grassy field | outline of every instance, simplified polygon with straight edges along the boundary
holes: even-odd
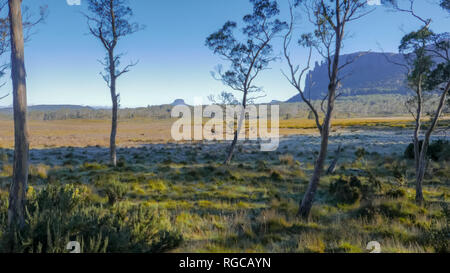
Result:
[[[29,121],[30,143],[31,148],[52,148],[69,146],[74,147],[100,146],[105,147],[109,146],[110,120],[78,120],[49,121],[39,121],[33,120]],[[119,122],[117,141],[118,146],[129,147],[152,143],[165,143],[173,141],[170,133],[171,127],[175,120],[167,119],[153,120],[155,119],[132,119]],[[368,118],[336,119],[333,121],[334,131],[351,128],[404,128],[411,127],[413,123],[412,118],[408,117],[397,117],[391,118]],[[317,133],[314,121],[306,119],[291,119],[289,120],[280,120],[280,134],[283,136]],[[12,148],[14,143],[13,128],[13,122],[9,120],[0,120],[0,147],[7,148]],[[450,126],[450,120],[448,118],[440,123],[441,127]]]
[[[98,145],[103,146],[108,146],[111,122],[107,120],[76,120],[54,121],[35,121],[31,120],[29,124],[30,144],[31,148],[49,148],[69,146],[78,147],[94,146]],[[125,146],[134,146],[139,144],[152,143],[164,143],[171,139],[170,130],[173,121],[169,120],[128,120],[125,122],[119,122],[119,126],[117,140],[118,145]],[[8,120],[0,120],[0,147],[13,147],[14,140],[13,131],[13,122]]]
[[[277,152],[262,152],[250,143],[239,144],[233,165],[226,167],[221,164],[228,144],[167,143],[168,121],[132,121],[120,124],[119,142],[122,147],[118,152],[119,164],[115,169],[107,165],[108,155],[107,145],[109,125],[107,121],[34,122],[30,123],[32,143],[31,153],[30,186],[28,192],[31,228],[15,245],[14,251],[42,251],[65,252],[65,242],[70,239],[84,240],[84,252],[144,252],[149,251],[196,252],[366,252],[367,243],[374,240],[380,242],[383,252],[449,252],[449,228],[450,166],[446,160],[431,161],[425,179],[424,191],[426,202],[424,206],[417,206],[414,201],[414,173],[412,160],[404,158],[403,153],[410,135],[401,128],[410,123],[409,119],[355,119],[335,121],[335,125],[351,131],[346,134],[334,133],[327,162],[331,162],[338,140],[345,144],[343,154],[335,174],[323,176],[309,222],[295,217],[300,199],[307,185],[318,150],[318,138],[312,135],[292,136],[282,141]],[[11,124],[4,121],[1,134],[0,168],[0,239],[6,218],[7,195],[12,173],[12,150],[8,134]],[[289,120],[281,122],[281,127],[293,134],[310,132],[310,120]],[[393,127],[398,127],[398,132],[381,139]],[[0,252],[6,243],[0,240]],[[48,246],[49,237],[53,244]]]

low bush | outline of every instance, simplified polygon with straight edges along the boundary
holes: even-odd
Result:
[[[266,171],[270,170],[268,166],[268,163],[266,161],[262,160],[257,160],[255,166],[256,170],[264,172],[265,171]]]
[[[386,196],[388,197],[395,198],[402,198],[406,196],[407,194],[406,190],[402,188],[393,188],[395,189],[391,189],[386,192]]]
[[[349,180],[342,177],[334,182],[330,184],[329,192],[334,198],[337,202],[342,203],[351,204],[355,203],[361,199],[362,195],[361,191],[362,185],[360,180],[356,177],[352,176]]]
[[[274,169],[271,173],[270,178],[271,180],[276,181],[280,181],[284,180],[284,179],[282,175],[279,171],[275,170]]]
[[[106,165],[105,165],[95,162],[96,163],[86,162],[83,164],[83,168],[86,170],[92,171],[101,170],[105,170],[109,167]]]
[[[365,157],[367,153],[365,149],[363,148],[358,148],[356,152],[355,150],[355,155],[357,159],[358,160],[359,160]]]
[[[380,215],[390,219],[403,218],[416,219],[419,215],[424,214],[426,210],[409,201],[400,199],[398,200],[385,200],[374,202],[368,202],[362,205],[356,211],[356,216],[365,218],[372,219],[378,215]]]
[[[291,166],[295,165],[295,161],[293,156],[289,154],[284,154],[286,155],[280,155],[279,157],[280,163],[284,165]]]
[[[114,204],[119,201],[123,200],[123,199],[128,192],[129,188],[128,184],[123,183],[113,178],[105,181],[100,180],[96,184],[96,185],[99,189],[101,193],[105,194],[108,198],[109,204],[113,205]]]
[[[172,226],[166,213],[145,206],[122,203],[106,208],[97,204],[90,200],[88,188],[83,186],[66,185],[64,186],[49,186],[37,193],[28,195],[26,222],[25,227],[19,231],[15,228],[9,229],[6,222],[7,216],[7,202],[0,202],[0,252],[27,253],[63,253],[68,252],[66,248],[68,241],[80,241],[82,253],[94,253],[101,252],[116,253],[120,252],[137,253],[163,252],[178,246],[181,242],[182,238]]]
[[[442,161],[450,161],[450,142],[445,140],[437,140],[430,145],[428,149],[428,153],[432,160],[437,161],[435,162]]]
[[[429,156],[432,160],[437,162],[442,161],[449,161],[450,159],[450,142],[446,140],[439,140],[432,142],[429,146],[427,152],[427,156]],[[414,144],[412,143],[410,144],[409,144],[404,153],[404,157],[407,159],[414,159]],[[422,146],[424,141],[420,141],[420,149]]]

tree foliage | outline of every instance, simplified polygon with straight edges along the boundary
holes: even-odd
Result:
[[[441,0],[440,5],[441,7],[449,12],[450,12],[450,0]]]
[[[206,41],[206,46],[230,63],[230,67],[224,71],[220,65],[217,69],[218,79],[233,90],[245,92],[258,92],[262,90],[261,87],[255,85],[254,81],[260,72],[268,67],[269,63],[275,59],[272,55],[273,48],[270,43],[272,39],[286,27],[286,23],[275,18],[279,13],[277,2],[268,0],[251,0],[253,7],[253,13],[243,17],[244,27],[240,30],[243,37],[242,41],[238,38],[239,36],[235,33],[238,26],[236,22],[229,21],[224,24],[222,28],[208,37]]]
[[[85,15],[88,20],[88,24],[90,32],[93,36],[99,39],[104,47],[109,52],[114,51],[119,41],[126,36],[130,35],[142,29],[143,26],[135,22],[129,22],[133,15],[133,11],[128,5],[129,0],[88,0],[88,9],[90,13]],[[102,63],[105,68],[106,73],[102,75],[105,81],[110,85],[111,83],[111,76],[116,78],[128,72],[131,67],[135,65],[135,63],[126,66],[122,69],[119,69],[120,65],[120,61],[124,54],[118,54],[113,57],[113,62],[112,64],[108,55],[107,55]],[[114,67],[114,74],[110,75],[111,63]]]
[[[116,139],[118,123],[118,112],[120,95],[117,91],[116,86],[116,79],[125,73],[129,72],[131,67],[135,66],[138,63],[131,63],[123,68],[119,68],[121,59],[124,54],[117,54],[115,51],[118,41],[124,37],[134,33],[142,28],[139,24],[130,22],[133,13],[131,9],[128,5],[128,0],[89,0],[88,7],[91,15],[85,15],[88,21],[88,26],[91,34],[99,40],[100,40],[106,51],[106,57],[101,63],[104,67],[106,73],[100,73],[110,89],[112,104],[112,122],[110,140],[110,161],[112,165],[116,166],[117,162],[116,149]]]

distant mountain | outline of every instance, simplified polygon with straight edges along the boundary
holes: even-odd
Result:
[[[342,65],[348,62],[352,62],[341,70],[342,84],[340,91],[345,96],[365,95],[386,94],[396,94],[405,95],[408,91],[405,81],[406,80],[404,67],[393,63],[403,63],[403,55],[391,53],[352,53],[354,54],[342,55],[340,58],[340,64]],[[305,96],[313,100],[322,99],[327,92],[329,82],[327,64],[324,62],[320,63],[316,62],[314,69],[307,74],[305,85]],[[298,102],[302,101],[300,95],[297,94],[286,102]]]
[[[93,110],[94,108],[88,106],[74,105],[36,105],[32,106],[28,106],[28,111],[31,112],[53,112],[63,110],[75,111],[80,110]],[[10,107],[6,107],[4,108],[0,108],[0,113],[7,114],[12,114],[14,108]]]
[[[176,99],[173,103],[169,104],[172,106],[185,105],[187,105],[183,99]]]

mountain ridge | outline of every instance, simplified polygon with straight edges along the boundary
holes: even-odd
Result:
[[[357,53],[345,54],[340,57],[341,66],[349,62],[349,64],[342,68],[340,75],[343,77],[340,93],[344,96],[390,94],[407,95],[408,90],[404,68],[396,63],[402,63],[404,59],[401,54],[391,53],[369,52],[367,53],[361,52],[355,52]],[[321,99],[326,95],[328,87],[328,71],[326,62],[315,62],[315,67],[309,71],[306,77],[304,92],[306,97],[315,100]],[[299,93],[285,102],[301,102],[302,100]]]

